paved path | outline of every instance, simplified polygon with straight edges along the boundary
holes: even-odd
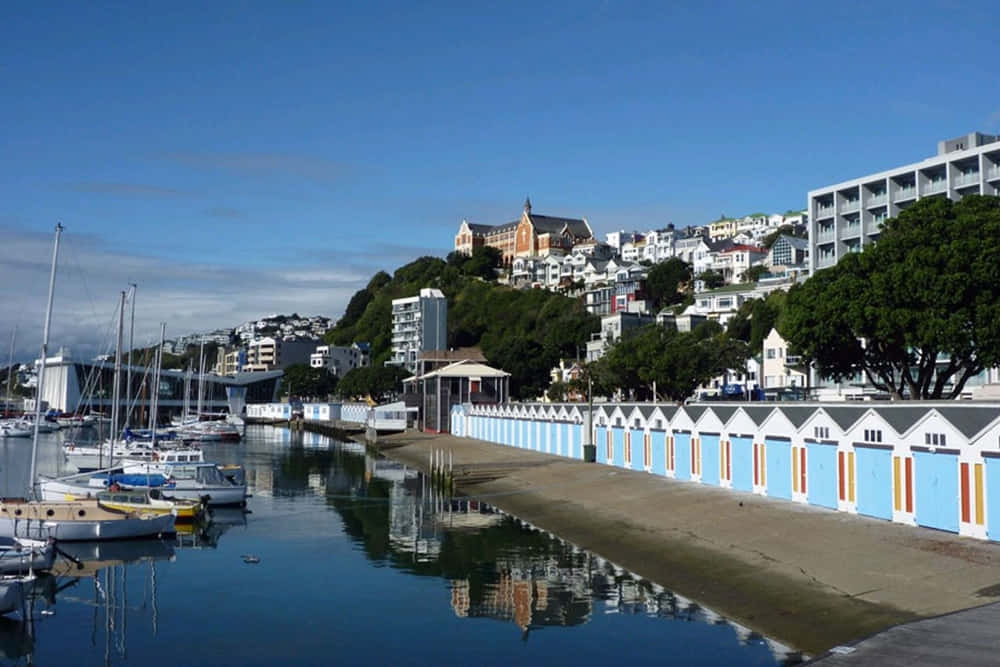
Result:
[[[756,630],[813,655],[902,623],[981,605],[1000,598],[1000,545],[922,528],[916,528],[718,488],[452,436],[408,432],[381,439],[379,444],[388,456],[426,470],[431,450],[452,452],[459,491],[481,498]]]
[[[834,652],[811,663],[823,667],[840,667],[860,665],[878,665],[882,667],[982,667],[1000,664],[1000,602],[981,607],[897,626],[848,647],[837,647]]]

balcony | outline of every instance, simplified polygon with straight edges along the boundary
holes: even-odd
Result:
[[[946,179],[942,178],[937,180],[928,181],[923,190],[922,194],[927,195],[943,192],[947,189],[947,183]]]
[[[995,166],[986,168],[986,176],[987,180],[1000,180],[1000,165]]]
[[[819,231],[816,236],[817,243],[828,242],[835,240],[835,231],[832,227],[826,231]]]
[[[897,202],[915,198],[916,196],[916,186],[909,186],[907,187],[901,187],[896,190],[894,196],[894,201]]]
[[[980,181],[980,176],[979,172],[969,172],[971,173],[959,174],[954,179],[954,187],[960,187],[970,185],[979,185]]]
[[[834,213],[834,207],[831,205],[824,206],[818,205],[817,208],[817,218],[832,217]]]
[[[851,212],[859,210],[860,206],[860,200],[856,199],[851,200],[846,200],[841,203],[840,208],[840,212],[843,213]]]
[[[886,205],[888,202],[888,198],[887,193],[883,192],[878,194],[870,196],[867,201],[867,207],[870,208],[878,206]]]

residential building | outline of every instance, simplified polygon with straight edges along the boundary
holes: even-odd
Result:
[[[586,219],[565,218],[533,214],[530,199],[525,202],[522,214],[518,220],[494,226],[470,223],[464,219],[456,236],[454,248],[456,252],[471,254],[475,247],[485,245],[497,248],[501,253],[504,265],[510,266],[516,257],[546,256],[555,252],[569,253],[575,245],[593,240],[593,233]]]
[[[777,268],[786,269],[792,267],[800,267],[808,261],[809,240],[782,234],[773,243],[768,253],[765,263],[771,269]]]
[[[241,370],[243,372],[255,372],[282,369],[294,364],[308,364],[316,345],[316,340],[288,340],[275,337],[265,337],[249,343],[247,347],[247,359]]]
[[[430,288],[423,288],[417,296],[392,300],[392,355],[387,363],[406,367],[411,372],[416,372],[418,356],[421,352],[447,349],[447,301],[441,290]]]
[[[834,265],[846,254],[860,251],[878,238],[883,220],[896,216],[919,199],[937,196],[957,200],[968,194],[1000,195],[1000,136],[982,134],[978,132],[939,142],[937,155],[922,161],[813,190],[808,193],[809,243],[809,259],[811,272]]]
[[[761,372],[765,394],[774,397],[793,388],[803,392],[807,390],[808,385],[806,372],[800,365],[801,361],[799,357],[788,355],[788,343],[780,336],[776,329],[772,329],[764,340]]]
[[[587,362],[595,361],[603,356],[606,351],[626,332],[655,322],[655,318],[651,315],[632,312],[618,312],[601,318],[601,331],[591,335],[591,340],[586,343],[586,358]]]
[[[370,366],[370,346],[366,343],[354,343],[349,346],[342,346],[320,345],[315,348],[315,352],[310,355],[310,367],[315,368],[325,368],[332,375],[339,377],[356,368]]]

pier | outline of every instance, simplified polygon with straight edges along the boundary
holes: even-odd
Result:
[[[897,524],[734,491],[465,438],[410,432],[380,438],[379,446],[388,456],[420,469],[427,469],[431,451],[448,451],[453,461],[452,472],[458,492],[489,502],[681,594],[700,601],[741,624],[792,645],[814,656],[904,623],[979,606],[1000,599],[1000,545],[933,530]]]

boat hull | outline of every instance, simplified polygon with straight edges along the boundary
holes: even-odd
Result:
[[[65,503],[41,503],[34,507],[29,504],[7,503],[0,504],[0,536],[39,539],[53,538],[59,541],[88,541],[126,539],[157,536],[174,533],[175,517],[171,515],[151,516],[128,515],[101,510],[96,503]],[[47,508],[53,511],[53,516],[47,516]]]

